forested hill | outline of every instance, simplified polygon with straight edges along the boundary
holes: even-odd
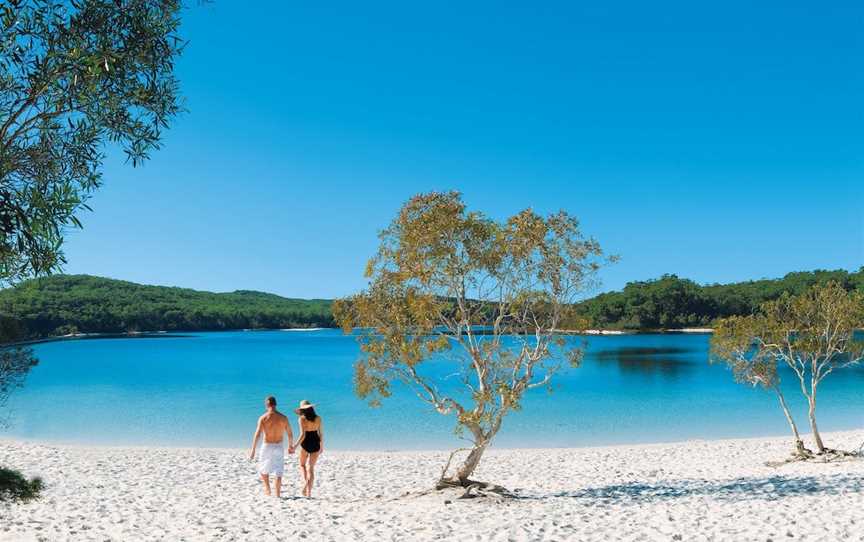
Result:
[[[815,284],[836,280],[849,290],[858,289],[864,292],[864,266],[858,271],[853,273],[843,270],[803,272],[790,273],[780,279],[769,279],[728,284],[700,285],[690,280],[680,278],[674,275],[666,275],[656,280],[628,283],[622,291],[605,293],[580,303],[577,308],[579,316],[587,320],[591,326],[604,329],[648,330],[711,326],[715,319],[728,316],[752,314],[762,302],[775,299],[785,292],[798,294]]]
[[[229,293],[212,293],[172,287],[153,286],[84,275],[56,275],[27,281],[12,288],[0,290],[0,344],[8,337],[36,338],[73,333],[114,333],[167,330],[193,331],[241,329],[273,329],[295,327],[332,327],[331,301],[292,299],[255,291],[237,291]],[[718,318],[736,314],[750,314],[764,301],[776,298],[786,291],[796,294],[819,282],[837,280],[848,289],[864,289],[864,268],[854,273],[842,270],[791,273],[780,279],[769,279],[722,285],[703,285],[671,275],[648,281],[628,283],[622,291],[605,293],[580,303],[576,308],[580,322],[587,319],[591,327],[607,329],[652,330],[710,326]]]
[[[134,331],[179,330],[217,330],[304,327],[328,327],[334,325],[329,300],[288,299],[272,294],[253,291],[238,291],[227,293],[213,293],[173,287],[153,286],[85,275],[57,275],[30,280],[0,291],[0,316],[16,321],[24,338],[35,338],[72,333],[118,333]]]

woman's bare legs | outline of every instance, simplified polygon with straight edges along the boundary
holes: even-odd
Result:
[[[315,465],[321,452],[316,452],[309,455],[309,460],[306,468],[307,476],[306,489],[304,494],[311,499],[312,490],[314,483],[315,475],[314,471]]]
[[[299,467],[304,480],[303,486],[303,490],[302,492],[303,496],[307,496],[306,488],[308,487],[308,474],[306,465],[310,454],[300,447],[299,460]]]

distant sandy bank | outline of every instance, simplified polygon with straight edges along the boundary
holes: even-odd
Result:
[[[704,334],[709,334],[714,332],[714,328],[676,328],[672,329],[659,329],[627,330],[598,329],[576,330],[568,330],[570,329],[558,330],[564,333],[579,335],[627,335],[650,334],[672,334],[681,333]]]

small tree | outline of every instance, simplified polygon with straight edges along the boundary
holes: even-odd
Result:
[[[808,404],[808,418],[817,452],[822,454],[828,451],[823,442],[816,421],[817,394],[819,385],[833,371],[858,363],[864,359],[864,344],[855,338],[856,329],[864,320],[864,295],[860,292],[848,292],[836,281],[813,287],[799,296],[786,295],[762,305],[759,314],[720,320],[711,342],[712,359],[724,360],[731,367],[737,379],[776,391],[785,414],[795,436],[797,453],[807,456],[793,419],[780,390],[780,380],[777,369],[778,363],[787,366],[797,377],[800,389]]]
[[[576,219],[562,212],[544,218],[527,209],[500,224],[476,212],[467,212],[458,192],[421,194],[410,199],[380,237],[380,247],[367,266],[368,290],[334,303],[334,316],[346,333],[356,329],[362,355],[355,367],[355,391],[374,405],[389,395],[392,381],[405,384],[440,414],[456,416],[457,432],[466,433],[473,447],[453,476],[443,473],[438,485],[472,485],[469,479],[510,411],[518,410],[525,391],[548,385],[554,374],[566,364],[577,366],[582,358],[582,346],[566,339],[559,326],[577,296],[591,285],[597,269],[606,261],[597,242],[582,236]],[[426,362],[436,356],[451,361],[461,386],[448,386],[428,373]]]
[[[743,317],[733,316],[717,322],[710,344],[710,362],[725,362],[732,371],[736,382],[757,386],[775,393],[793,435],[797,456],[804,458],[812,456],[812,452],[806,448],[802,440],[796,423],[782,392],[781,379],[777,369],[777,359],[771,351],[753,347],[753,329],[764,327],[758,320],[763,317],[751,316]]]

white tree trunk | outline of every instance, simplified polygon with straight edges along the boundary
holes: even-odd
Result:
[[[822,440],[817,426],[815,413],[816,409],[816,399],[815,388],[809,398],[809,408],[808,413],[810,425],[814,440],[815,441],[818,453],[825,453],[825,447]]]
[[[487,438],[483,438],[475,443],[474,446],[462,464],[458,469],[454,478],[458,482],[463,485],[467,484],[471,476],[476,469],[491,440],[491,437]]]
[[[796,450],[797,454],[803,457],[813,455],[810,451],[806,449],[798,431],[797,425],[794,420],[779,386],[778,385],[775,389],[782,409],[792,431],[794,437]]]

